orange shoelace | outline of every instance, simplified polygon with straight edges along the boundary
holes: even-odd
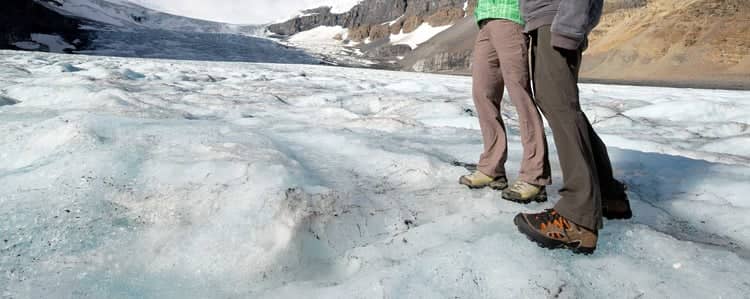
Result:
[[[540,229],[545,230],[549,226],[554,226],[560,229],[566,230],[571,228],[570,222],[561,215],[554,210],[547,210],[546,217],[545,221],[540,224]]]

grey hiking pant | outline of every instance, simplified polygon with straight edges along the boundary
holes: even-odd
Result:
[[[528,50],[527,39],[520,24],[506,20],[488,20],[483,23],[475,44],[472,70],[473,84],[473,98],[477,111],[484,144],[484,151],[479,158],[478,169],[483,173],[493,177],[506,176],[505,164],[508,155],[506,131],[500,110],[504,87],[507,88],[510,98],[518,113],[520,133],[523,147],[523,155],[519,179],[532,184],[547,185],[551,183],[546,139],[541,116],[532,97],[528,61]]]
[[[582,54],[586,46],[586,42],[577,50],[569,50],[554,48],[551,44],[550,26],[546,25],[531,32],[531,58],[536,100],[552,130],[559,157],[563,178],[563,186],[560,192],[561,198],[555,208],[562,216],[575,223],[589,229],[597,230],[602,227],[602,201],[614,197],[607,194],[614,186],[613,172],[606,146],[596,133],[581,108],[579,101],[578,77]]]

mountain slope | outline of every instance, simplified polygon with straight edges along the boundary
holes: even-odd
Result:
[[[605,14],[600,25],[592,34],[589,48],[584,59],[582,77],[587,80],[628,81],[642,83],[735,88],[750,88],[750,18],[750,2],[743,0],[606,0]],[[364,2],[345,14],[332,14],[324,10],[309,10],[307,14],[284,23],[269,26],[269,30],[281,34],[293,34],[320,26],[342,26],[347,30],[346,34],[333,37],[342,40],[339,46],[361,49],[367,59],[390,61],[396,64],[390,67],[411,71],[469,73],[473,43],[477,30],[471,27],[473,23],[472,11],[476,1],[448,1],[428,2],[413,0],[396,0],[374,1]],[[393,34],[411,32],[424,23],[431,25],[450,25],[454,28],[437,33],[414,51],[393,48]],[[357,22],[350,21],[363,10],[373,12]],[[421,13],[407,15],[412,7],[427,8]]]
[[[743,0],[659,0],[657,1],[642,1],[644,5],[614,10],[605,15],[600,25],[592,35],[592,43],[583,67],[584,77],[621,80],[664,81],[726,82],[741,85],[749,80],[750,76],[750,16],[750,2]]]

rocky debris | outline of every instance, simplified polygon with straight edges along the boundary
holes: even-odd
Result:
[[[435,14],[442,10],[449,8],[458,8],[463,10],[466,1],[464,0],[407,0],[408,4],[407,8],[404,14],[408,16],[414,16],[412,15],[427,17]]]
[[[271,25],[267,28],[270,32],[281,35],[293,35],[293,34],[309,30],[319,26],[334,26],[341,25],[342,15],[340,14],[333,14],[330,7],[322,7],[319,8],[302,11],[302,15],[289,20],[285,22]]]
[[[472,50],[465,50],[460,52],[441,52],[429,57],[417,60],[417,62],[413,65],[411,70],[419,72],[433,72],[440,73],[444,72],[451,73],[461,73],[468,72],[471,66],[471,59]]]
[[[369,1],[364,1],[352,8],[349,12],[342,14],[342,21],[339,25],[348,28],[366,25],[374,25],[392,21],[402,16],[406,10],[408,4],[410,6],[412,1],[406,0],[367,0]]]
[[[348,38],[353,41],[358,41],[356,42],[362,41],[368,38],[370,34],[370,26],[361,26],[357,27],[349,28],[348,33]]]
[[[412,52],[411,46],[405,45],[385,45],[380,47],[376,47],[371,50],[366,52],[369,55],[376,57],[380,57],[384,59],[392,59],[405,56]]]
[[[461,8],[450,7],[446,8],[443,8],[438,11],[425,19],[427,23],[434,27],[443,26],[455,23],[454,22],[465,17],[465,11]]]
[[[390,26],[386,25],[374,25],[370,27],[369,34],[369,38],[373,40],[376,40],[386,38],[390,36],[391,32]]]
[[[424,21],[422,17],[420,16],[408,16],[410,17],[406,17],[402,26],[402,32],[404,33],[408,33],[412,32],[418,28],[423,22]]]

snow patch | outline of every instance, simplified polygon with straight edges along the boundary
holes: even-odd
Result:
[[[364,65],[374,64],[375,63],[367,59],[359,58],[364,56],[359,49],[353,48],[346,44],[348,40],[348,29],[338,26],[319,26],[312,29],[294,34],[286,40],[289,45],[306,50],[317,55],[321,55],[324,60],[328,57],[336,57],[336,59],[349,63]]]
[[[19,41],[21,42],[17,42],[13,43],[13,45],[21,49],[26,50],[38,50],[42,47],[41,46],[39,43],[28,41]]]
[[[54,53],[62,53],[66,50],[74,50],[77,48],[75,46],[68,43],[61,37],[57,35],[41,34],[35,33],[31,35],[31,41],[27,41],[15,42],[13,45],[21,49],[28,50],[41,50],[46,45],[47,50]]]
[[[345,37],[348,31],[341,26],[320,26],[309,30],[297,33],[289,38],[289,41],[295,43],[307,43],[323,45],[339,45],[342,41],[333,39],[338,35]]]
[[[32,40],[40,44],[47,46],[51,52],[57,53],[61,53],[67,50],[75,50],[76,47],[68,43],[61,37],[56,35],[40,34],[31,34]]]
[[[415,31],[408,33],[404,33],[403,30],[399,34],[391,35],[390,38],[391,43],[395,45],[399,45],[401,44],[410,46],[412,50],[416,49],[419,45],[429,40],[438,34],[445,30],[449,29],[453,25],[448,25],[436,27],[431,26],[427,23],[422,23]]]
[[[392,26],[398,22],[403,18],[404,18],[405,15],[403,15],[391,21],[382,23],[382,25],[385,25]]]

